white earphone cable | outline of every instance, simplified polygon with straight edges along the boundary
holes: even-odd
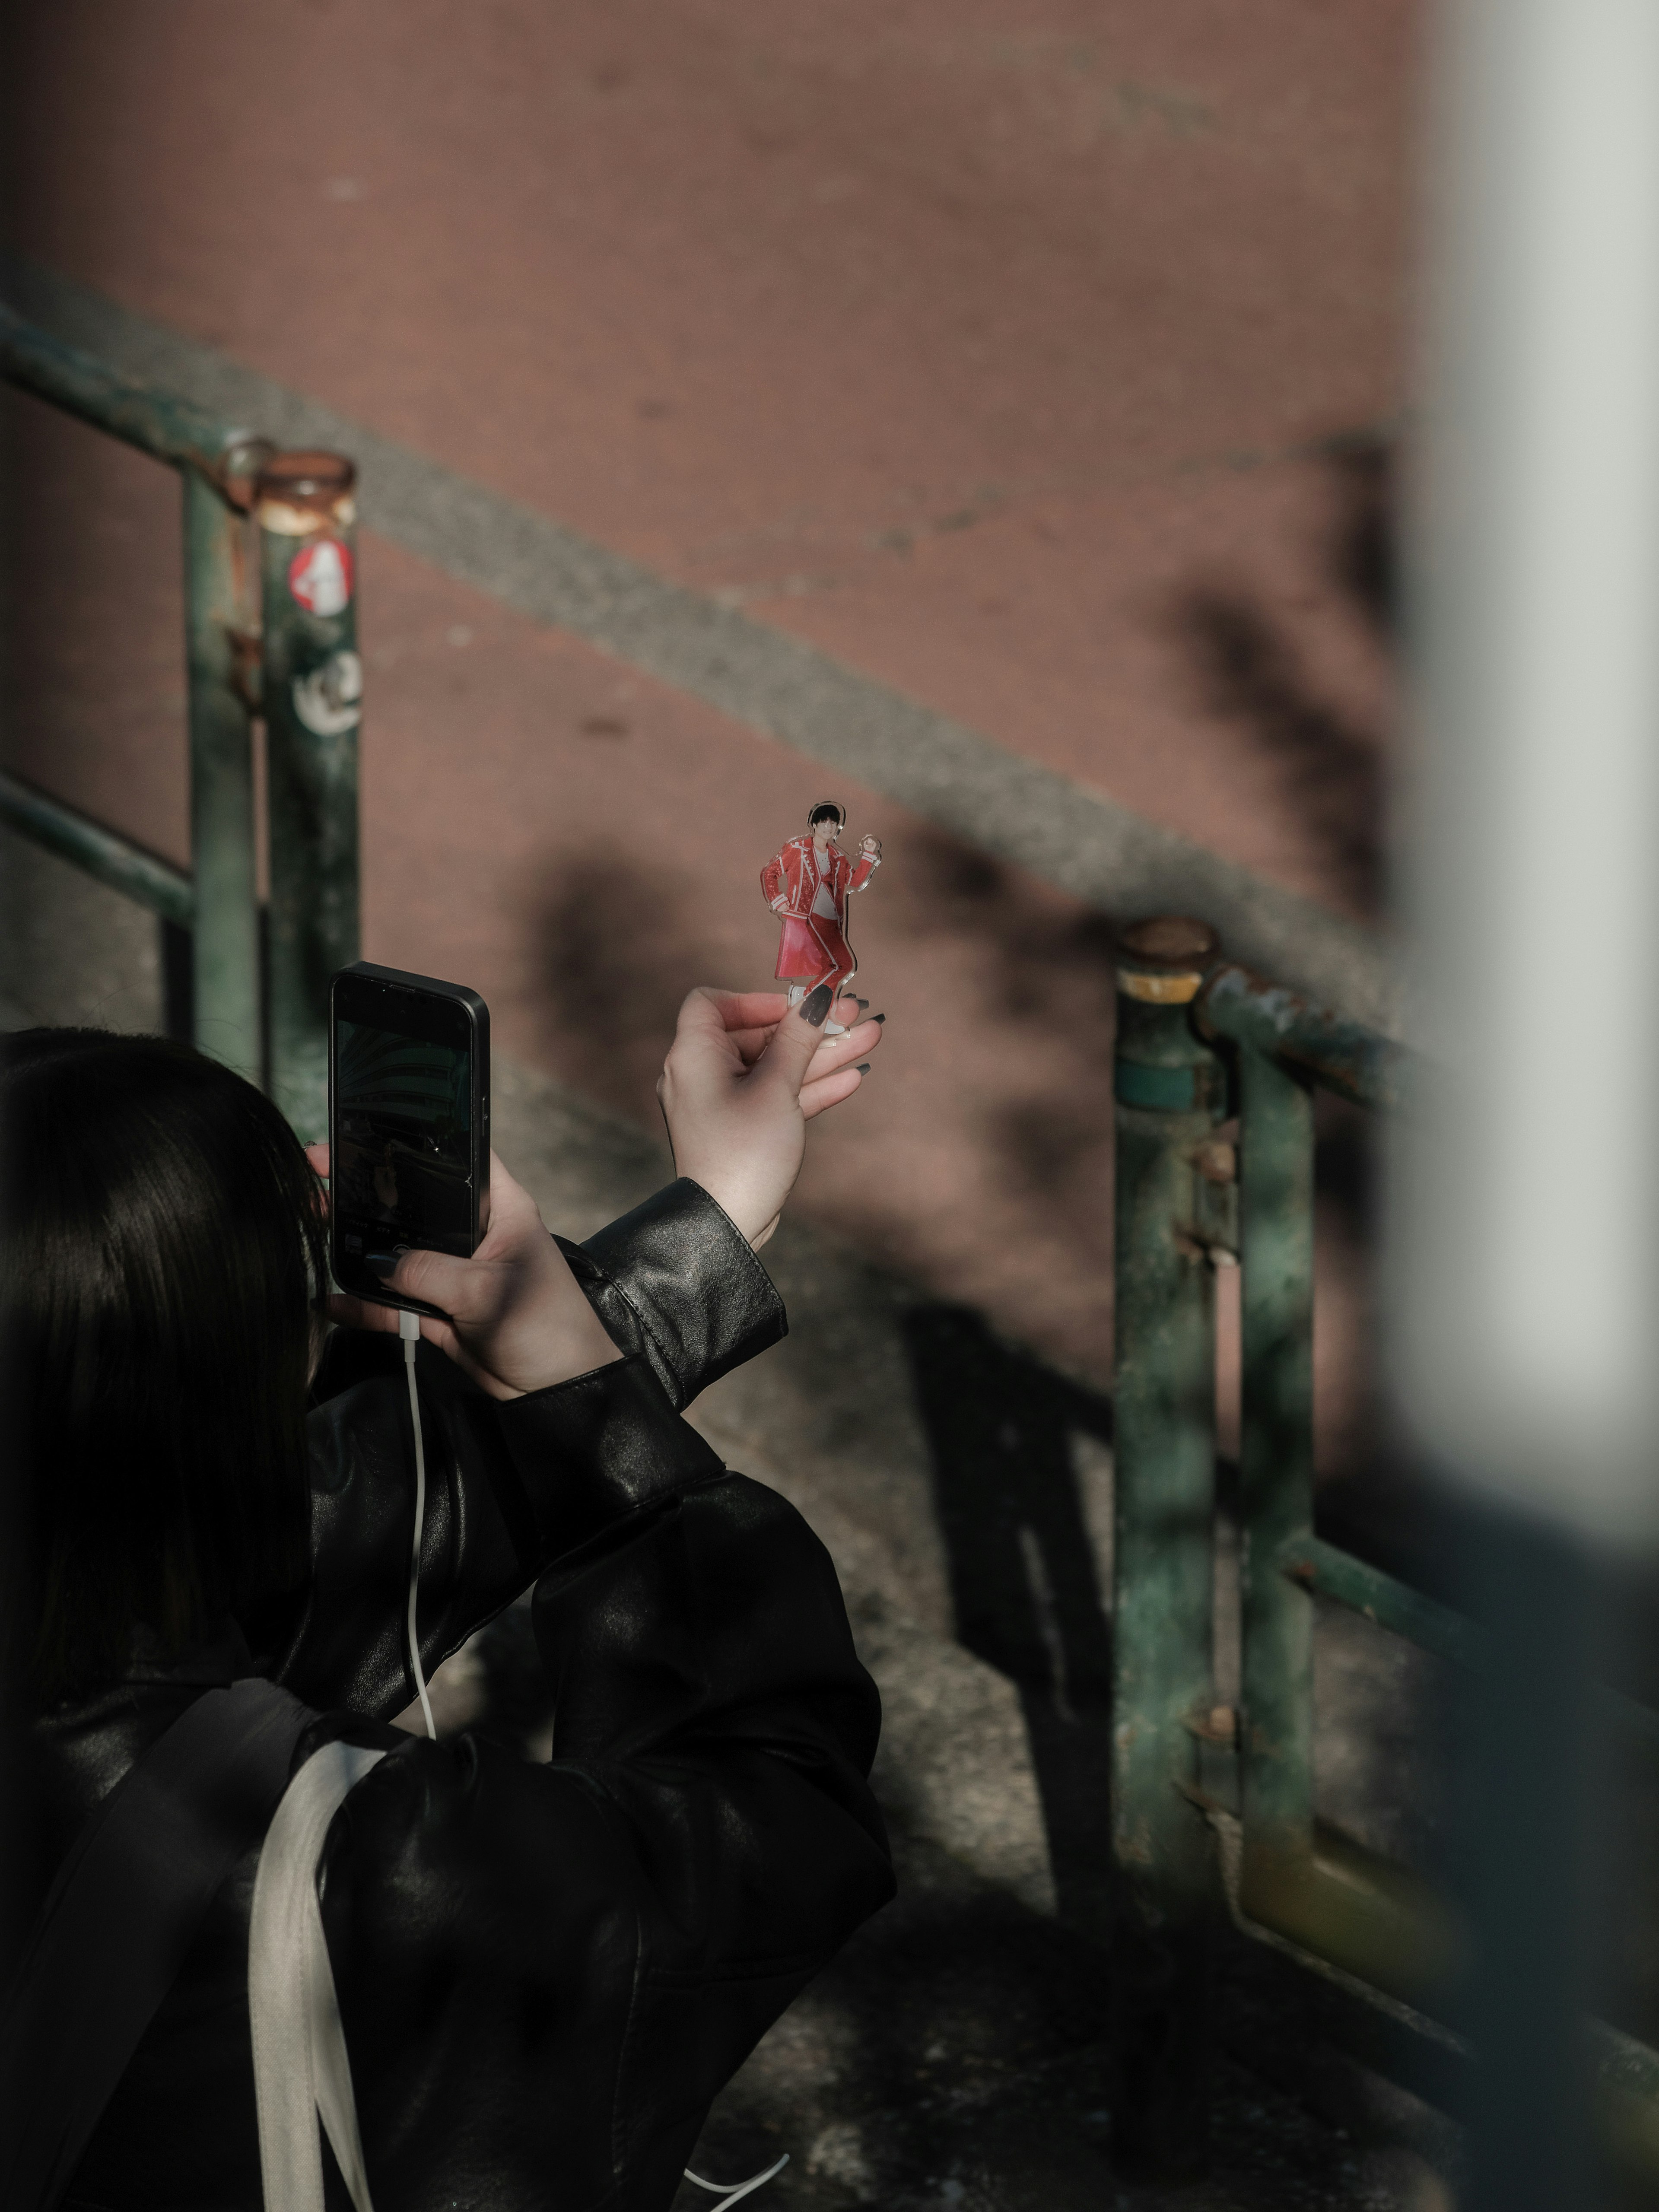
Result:
[[[399,1334],[403,1345],[414,1439],[416,1474],[416,1497],[413,1539],[406,1620],[406,1635],[410,1665],[428,1738],[436,1741],[436,1730],[419,1651],[416,1617],[425,1507],[425,1471],[422,1432],[416,1374],[416,1347],[419,1340],[419,1316],[413,1312],[399,1310]]]
[[[771,2166],[739,2185],[725,2185],[710,2182],[686,2169],[684,2177],[700,2188],[722,2197],[722,2202],[711,2209],[711,2212],[726,2212],[728,2208],[775,2176],[789,2161],[789,2154],[786,2153]]]

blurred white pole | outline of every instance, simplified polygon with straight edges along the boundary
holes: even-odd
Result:
[[[1430,1042],[1449,1079],[1406,1146],[1394,1281],[1395,1378],[1407,1420],[1446,1466],[1511,1503],[1593,1535],[1652,1537],[1659,1529],[1655,1413],[1659,1405],[1659,1138],[1654,1128],[1659,1007],[1649,982],[1659,954],[1659,6],[1655,0],[1449,0],[1441,18],[1432,166],[1427,408],[1419,481],[1416,606],[1419,734],[1407,899]]]
[[[1476,1685],[1462,1780],[1462,1889],[1474,1940],[1468,2016],[1478,2064],[1469,2212],[1578,2212],[1595,2201],[1587,2072],[1578,2017],[1590,1995],[1601,1759],[1587,1675],[1603,1601],[1597,1548],[1659,1536],[1659,1139],[1650,1125],[1659,1066],[1650,976],[1659,949],[1659,0],[1443,0],[1432,161],[1428,378],[1413,542],[1418,726],[1407,908],[1430,1046],[1443,1073],[1402,1133],[1391,1273],[1393,1374],[1399,1407],[1431,1461],[1479,1504],[1465,1600],[1489,1632],[1492,1663]]]

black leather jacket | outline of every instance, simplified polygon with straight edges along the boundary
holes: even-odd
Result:
[[[204,1686],[254,1671],[280,1680],[319,1712],[295,1759],[330,1736],[390,1749],[336,1817],[325,1850],[323,1908],[377,2212],[665,2207],[715,2093],[794,1994],[893,1889],[885,1837],[866,1781],[879,1726],[876,1691],[854,1656],[833,1566],[807,1526],[781,1497],[726,1468],[677,1410],[712,1380],[784,1334],[781,1304],[746,1243],[699,1187],[683,1180],[568,1256],[625,1358],[557,1388],[500,1405],[424,1346],[417,1360],[429,1475],[420,1620],[428,1671],[532,1582],[537,1638],[557,1702],[552,1763],[538,1766],[466,1735],[436,1746],[385,1725],[415,1694],[401,1638],[413,1496],[406,1387],[395,1339],[337,1335],[319,1378],[313,1428],[313,1574],[299,1617],[263,1626],[268,1655],[252,1660],[240,1630],[38,1724],[41,1893],[82,1820]],[[230,1878],[99,2126],[64,2202],[87,2212],[257,2212],[261,2198],[245,1980],[253,1854]],[[326,2148],[331,2206],[349,2203]]]

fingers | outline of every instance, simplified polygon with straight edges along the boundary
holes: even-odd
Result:
[[[699,986],[688,994],[681,1007],[677,1024],[677,1035],[700,1030],[738,1030],[772,1025],[787,1010],[787,994],[781,992],[736,993],[709,986]]]
[[[773,1036],[752,1072],[751,1080],[763,1089],[781,1089],[791,1101],[798,1097],[809,1067],[823,1039],[822,1027],[829,1014],[832,997],[828,984],[821,984],[808,992],[797,1008],[785,1014],[777,1023]]]
[[[816,1079],[804,1085],[799,1095],[799,1104],[803,1118],[808,1121],[852,1096],[863,1084],[866,1063],[842,1067],[826,1076]]]
[[[325,1300],[326,1310],[331,1319],[341,1327],[376,1332],[396,1328],[398,1316],[392,1310],[376,1305],[349,1294],[333,1292]]]
[[[445,1315],[455,1315],[458,1304],[464,1313],[477,1262],[426,1249],[410,1249],[398,1255],[392,1269],[380,1278],[388,1291],[438,1307]]]
[[[775,1018],[781,1006],[778,994],[726,994],[702,986],[690,993],[679,1009],[675,1036],[664,1064],[664,1082],[659,1088],[659,1098],[667,1114],[672,1093],[701,1095],[720,1090],[732,1076],[740,1075],[755,1054],[744,1054],[736,1038],[752,1034],[767,1018]]]
[[[879,1047],[884,1032],[881,1026],[869,1021],[853,1025],[843,1036],[825,1041],[814,1055],[803,1082],[803,1095],[807,1085],[854,1061],[868,1061]]]
[[[783,991],[735,994],[718,990],[712,994],[720,1006],[728,1030],[745,1029],[758,1026],[772,1026],[787,1010],[787,994]]]
[[[537,1201],[507,1170],[492,1148],[490,1154],[490,1222],[476,1257],[488,1256],[496,1249],[504,1236],[534,1231],[544,1236],[547,1232]]]
[[[700,986],[682,1006],[676,1036],[711,1036],[718,1034],[703,1008],[711,1006],[720,1014],[726,1044],[735,1049],[746,1066],[755,1065],[770,1042],[779,1019],[789,1010],[783,993],[734,993]],[[856,1026],[868,1003],[848,994],[837,1000],[830,1018],[849,1029]],[[692,1000],[702,1000],[705,1006],[693,1009]]]
[[[315,1188],[315,1199],[319,1212],[326,1219],[329,1216],[331,1194],[329,1181],[331,1169],[330,1147],[325,1142],[305,1146],[306,1157],[313,1174],[319,1180]]]
[[[752,1065],[759,1057],[770,1040],[776,1023],[772,1023],[762,1027],[740,1029],[728,1032],[728,1042],[736,1048],[745,1065]]]
[[[814,1057],[799,1097],[803,1117],[809,1120],[853,1095],[860,1086],[874,1052],[878,1048],[885,1031],[879,1024],[867,1021],[853,1027],[846,1036],[830,1041]]]
[[[398,1334],[400,1327],[399,1310],[343,1293],[334,1293],[327,1300],[326,1308],[330,1319],[340,1327],[372,1333]],[[428,1315],[417,1316],[421,1336],[453,1358],[461,1358],[458,1339],[452,1326],[446,1321]]]
[[[399,1326],[398,1310],[347,1293],[331,1293],[326,1303],[329,1317],[340,1326],[374,1333],[396,1334]]]
[[[776,1025],[774,1021],[763,1027],[737,1029],[728,1033],[728,1042],[736,1048],[746,1066],[754,1065],[769,1042]],[[868,1002],[848,996],[837,1000],[831,1017],[847,1030],[855,1031],[861,1027],[879,1029],[879,1024],[862,1023],[862,1016]],[[840,1045],[842,1039],[826,1039],[821,1051]]]
[[[785,1014],[779,1021],[755,1072],[759,1079],[784,1087],[791,1097],[798,1097],[803,1084],[817,1076],[814,1057],[824,1042],[821,1030],[831,1011],[830,986],[826,983],[815,986],[793,1011]],[[848,1017],[854,1035],[857,1034],[860,1004],[856,998],[845,996],[836,1001],[836,1014]],[[838,1046],[848,1041],[844,1038],[829,1041]]]

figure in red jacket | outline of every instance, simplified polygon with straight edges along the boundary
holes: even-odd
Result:
[[[856,864],[840,850],[837,840],[845,823],[845,810],[836,802],[816,804],[809,816],[808,835],[790,840],[761,872],[763,894],[782,924],[775,975],[790,982],[789,1002],[793,1006],[814,986],[827,981],[837,995],[856,974],[857,963],[846,935],[847,897],[866,887],[881,859],[880,841],[866,836]],[[842,1025],[826,1022],[825,1035],[840,1034]]]

